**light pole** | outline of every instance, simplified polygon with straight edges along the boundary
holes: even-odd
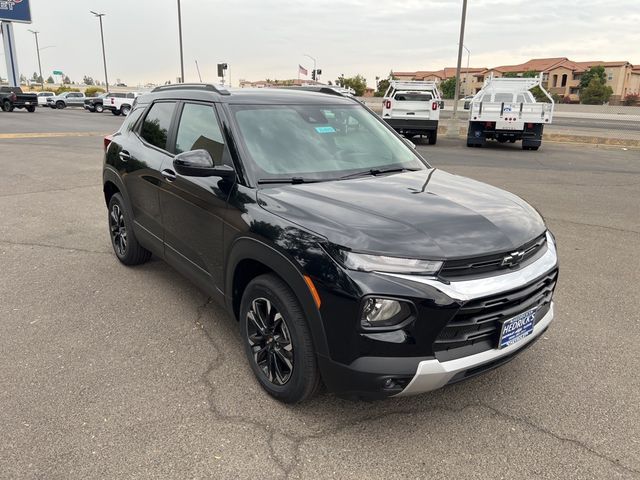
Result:
[[[313,77],[316,77],[316,63],[317,63],[315,58],[307,54],[303,54],[303,56],[310,58],[313,62],[314,66],[312,72],[312,78],[315,82],[316,79]]]
[[[108,82],[107,69],[105,49],[104,41],[103,26],[102,17],[107,14],[102,13],[98,13],[93,11],[89,11],[95,16],[98,17],[100,26],[101,39],[103,59],[104,72],[105,80],[105,84],[107,93],[109,93],[109,86]]]
[[[469,86],[469,70],[470,56],[470,52],[468,48],[464,45],[463,46],[464,50],[468,51],[467,52],[467,57],[466,76],[465,74],[467,88],[471,88]]]
[[[451,122],[451,127],[448,135],[458,137],[457,113],[458,105],[458,100],[460,89],[460,76],[462,57],[462,53],[464,41],[464,34],[466,18],[467,0],[463,0],[459,42],[458,45],[458,52],[456,72],[456,79],[454,96],[453,111]]]
[[[184,78],[184,71],[183,48],[182,32],[181,11],[181,4],[180,0],[177,0],[178,18],[179,40],[180,65],[181,72],[180,83],[184,83],[185,79]]]
[[[45,89],[44,88],[44,80],[42,76],[41,62],[40,57],[40,52],[38,40],[38,36],[39,32],[29,29],[30,32],[34,34],[35,38],[36,47],[38,62],[40,81],[41,79],[41,90]]]

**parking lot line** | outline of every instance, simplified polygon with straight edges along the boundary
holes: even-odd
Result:
[[[109,134],[104,132],[40,132],[36,133],[0,133],[0,139],[15,139],[38,138],[68,137],[80,137],[103,136]]]

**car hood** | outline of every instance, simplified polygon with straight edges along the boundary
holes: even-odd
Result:
[[[326,238],[334,244],[357,251],[383,254],[393,256],[440,259],[474,256],[507,251],[518,247],[542,234],[546,229],[543,219],[532,207],[515,195],[483,183],[435,169],[348,180],[280,186],[258,190],[258,203],[268,211]]]

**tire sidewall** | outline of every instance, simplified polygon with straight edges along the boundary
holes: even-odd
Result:
[[[282,287],[269,281],[268,276],[262,276],[255,279],[248,285],[242,298],[240,309],[240,322],[241,338],[248,361],[253,372],[261,386],[271,395],[281,401],[293,403],[301,400],[304,396],[308,379],[305,378],[305,373],[310,366],[306,365],[307,361],[304,354],[305,342],[304,335],[310,335],[301,326],[301,322],[307,322],[298,303],[292,306],[286,298],[281,298],[279,291]],[[281,386],[271,383],[257,365],[253,358],[253,353],[247,340],[248,323],[247,314],[253,300],[261,297],[269,300],[281,314],[289,330],[291,337],[293,349],[293,372],[288,382]]]

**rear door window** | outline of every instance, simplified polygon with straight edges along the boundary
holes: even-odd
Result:
[[[153,105],[147,114],[142,124],[140,134],[143,139],[150,144],[164,150],[167,150],[167,141],[172,118],[175,106],[175,102],[161,102]]]

